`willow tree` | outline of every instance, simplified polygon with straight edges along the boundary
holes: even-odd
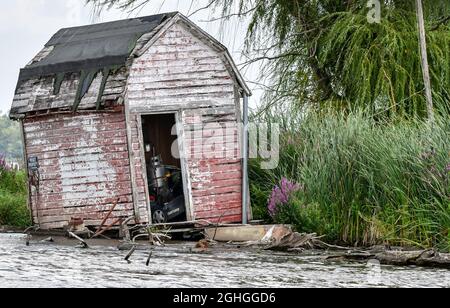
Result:
[[[427,112],[418,41],[415,0],[253,0],[212,0],[203,8],[217,11],[225,21],[235,17],[250,20],[246,37],[245,55],[251,62],[262,61],[267,93],[267,101],[271,103],[290,102],[297,106],[321,109],[334,108],[341,110],[362,109],[378,115],[410,117],[414,116],[425,117]],[[424,0],[432,91],[435,108],[442,112],[450,111],[450,2],[446,0]],[[153,0],[86,0],[98,9],[116,7],[123,9],[137,8]]]

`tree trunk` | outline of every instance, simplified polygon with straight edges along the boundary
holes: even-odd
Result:
[[[430,77],[428,61],[427,52],[426,38],[424,17],[423,12],[422,0],[416,0],[416,4],[418,24],[419,36],[419,40],[421,55],[421,61],[422,65],[423,77],[425,88],[427,107],[428,117],[430,121],[434,121],[434,112],[432,96],[432,91]]]

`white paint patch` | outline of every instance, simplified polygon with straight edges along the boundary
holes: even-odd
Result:
[[[92,124],[82,126],[84,132],[78,135],[81,137],[77,144],[76,154],[87,154],[86,160],[76,160],[69,157],[59,159],[59,169],[61,174],[62,190],[63,206],[66,207],[70,206],[69,200],[78,199],[87,199],[104,197],[108,197],[112,195],[104,181],[107,174],[110,183],[115,183],[117,176],[116,172],[109,161],[103,159],[100,147],[92,147],[92,139],[96,137],[97,128]],[[74,188],[74,179],[80,179],[87,184],[82,184]],[[85,136],[90,136],[88,141]]]

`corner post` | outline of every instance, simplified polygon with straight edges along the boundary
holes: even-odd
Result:
[[[23,165],[25,173],[26,173],[27,185],[27,204],[30,215],[31,223],[33,225],[37,224],[38,225],[40,224],[39,220],[35,222],[34,216],[33,207],[31,196],[31,192],[30,177],[28,163],[28,157],[26,141],[24,124],[24,120],[22,117],[19,121],[20,132],[22,144]],[[36,208],[36,214],[39,219],[38,208]]]
[[[243,98],[243,134],[242,138],[243,142],[242,149],[242,157],[243,161],[242,166],[243,170],[242,189],[242,224],[248,224],[248,213],[249,215],[248,206],[248,198],[249,194],[248,187],[249,182],[248,173],[249,146],[249,136],[248,132],[249,118],[249,110],[248,95],[244,91]]]

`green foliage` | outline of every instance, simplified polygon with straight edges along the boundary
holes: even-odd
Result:
[[[367,109],[371,114],[387,116],[398,115],[402,117],[423,116],[426,112],[418,40],[417,22],[414,1],[383,1],[380,23],[369,23],[367,17],[370,12],[366,0],[348,1],[254,0],[256,1],[241,1],[241,12],[251,12],[251,21],[247,37],[248,52],[255,58],[266,59],[265,71],[262,76],[271,76],[272,84],[268,93],[269,102],[288,102],[321,110],[326,109],[344,110]],[[450,96],[449,88],[450,80],[450,29],[447,18],[450,14],[450,4],[447,0],[425,1],[428,47],[434,101],[438,110],[448,111]],[[225,7],[223,14],[227,15],[233,6],[231,0],[222,0],[229,5]]]
[[[273,221],[278,224],[289,224],[293,226],[295,230],[299,232],[312,233],[325,234],[329,231],[326,227],[327,220],[323,216],[319,205],[314,203],[306,204],[303,200],[302,193],[298,193],[290,199],[288,203],[281,207],[280,209],[273,218]]]
[[[317,53],[319,65],[328,71],[332,79],[333,89],[339,89],[341,101],[350,108],[367,108],[372,114],[399,115],[403,117],[419,116],[426,117],[426,102],[422,90],[424,86],[422,80],[420,60],[415,19],[412,13],[396,10],[386,11],[380,24],[369,25],[365,15],[352,12],[339,13],[329,17],[332,21],[329,30],[319,38]],[[450,75],[449,67],[450,53],[450,34],[448,29],[444,31],[429,31],[427,37],[433,89],[434,102],[439,109],[448,110]]]
[[[271,186],[267,187],[262,186],[261,178],[258,178],[258,181],[250,181],[250,193],[252,202],[255,206],[254,205],[252,209],[253,213],[253,219],[259,220],[270,221],[271,218],[267,209],[267,203],[271,188],[274,187],[275,183]],[[256,174],[260,172],[260,170],[255,159],[249,163],[253,166],[250,168],[250,172],[254,175],[249,178],[258,176]],[[273,181],[273,178],[269,179]]]
[[[5,225],[19,227],[26,227],[31,224],[30,215],[27,204],[26,174],[22,172],[11,171],[0,169],[0,225]]]
[[[329,240],[353,244],[367,245],[386,242],[391,244],[416,245],[425,247],[438,246],[446,249],[450,248],[448,237],[450,226],[450,174],[448,170],[450,162],[450,124],[447,118],[438,118],[434,125],[418,121],[403,121],[395,124],[379,122],[359,114],[351,114],[346,117],[333,114],[320,116],[315,115],[301,116],[303,124],[285,125],[282,137],[279,167],[273,170],[261,170],[257,161],[251,163],[252,196],[259,196],[252,199],[257,214],[267,207],[267,201],[274,186],[282,177],[286,177],[304,185],[304,190],[292,207],[300,213],[283,220],[298,225],[298,229],[313,231],[327,235]]]
[[[329,108],[348,111],[363,108],[378,116],[398,116],[403,117],[424,116],[426,112],[423,82],[419,50],[415,1],[395,0],[381,1],[381,23],[369,23],[367,16],[372,13],[367,0],[317,0],[313,1],[291,0],[212,0],[204,9],[219,10],[224,20],[234,17],[244,17],[250,20],[246,40],[246,57],[252,61],[264,61],[261,77],[267,85],[266,98],[271,105],[287,102],[320,110]],[[448,111],[450,98],[450,25],[450,2],[446,0],[423,1],[426,21],[429,60],[435,106],[440,111]],[[104,8],[116,7],[131,10],[141,7],[153,0],[87,0],[99,12]]]
[[[26,205],[26,195],[15,195],[0,191],[0,225],[4,225],[24,228],[30,226],[31,223],[29,210]]]
[[[0,169],[0,190],[9,192],[14,193],[26,194],[27,191],[26,186],[27,181],[25,172],[21,171],[14,171],[4,170]]]
[[[5,154],[7,158],[19,159],[23,156],[22,151],[22,144],[20,132],[20,128],[18,123],[10,120],[6,115],[1,115],[0,111],[0,154]]]

